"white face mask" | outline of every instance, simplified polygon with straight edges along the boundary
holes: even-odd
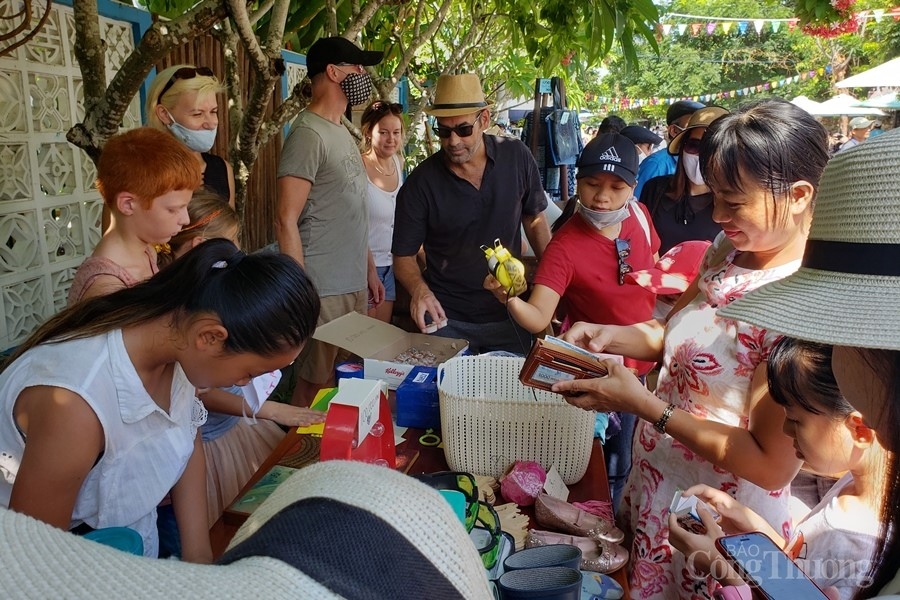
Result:
[[[680,159],[683,163],[686,175],[693,184],[700,186],[704,186],[706,185],[700,170],[699,155],[694,154],[682,153]]]
[[[608,211],[598,211],[587,208],[578,200],[578,206],[579,212],[592,224],[599,229],[603,229],[617,224],[625,220],[630,214],[629,206],[631,201],[626,202],[620,209]]]
[[[639,165],[646,159],[648,155],[644,153],[639,151],[638,154],[638,163]]]
[[[174,136],[192,150],[199,152],[208,152],[214,144],[217,133],[217,127],[211,130],[205,129],[195,130],[189,129],[178,123],[171,114],[167,110],[171,123],[166,126]]]

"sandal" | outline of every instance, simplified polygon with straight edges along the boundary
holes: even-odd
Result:
[[[605,519],[578,508],[569,503],[541,492],[535,503],[535,515],[537,522],[548,529],[567,533],[578,536],[587,537],[597,541],[606,541],[618,544],[624,540],[624,532],[617,528],[611,520]]]
[[[604,541],[597,541],[590,538],[539,530],[530,530],[526,542],[526,548],[530,548],[560,544],[565,544],[578,547],[582,553],[580,569],[607,574],[611,573],[626,565],[629,559],[629,552],[616,543]]]

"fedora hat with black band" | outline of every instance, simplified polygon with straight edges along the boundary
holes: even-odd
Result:
[[[451,117],[472,114],[490,106],[484,95],[479,77],[473,73],[453,75],[442,75],[438,78],[431,104],[424,109],[426,113],[436,117]]]
[[[767,328],[800,339],[835,345],[900,351],[900,199],[900,130],[894,130],[835,156],[827,165],[821,179],[809,235],[800,268],[785,278],[762,286],[719,310],[717,314]]]

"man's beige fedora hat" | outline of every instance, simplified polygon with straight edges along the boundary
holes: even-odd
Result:
[[[425,108],[425,112],[436,117],[451,117],[472,114],[491,105],[484,96],[479,77],[473,73],[455,75],[442,75],[438,78],[431,104]]]

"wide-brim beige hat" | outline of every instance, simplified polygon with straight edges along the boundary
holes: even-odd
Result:
[[[798,271],[781,280],[764,285],[719,310],[719,315],[757,325],[800,339],[835,345],[877,349],[900,350],[900,130],[894,130],[836,155],[825,168],[816,200],[811,228],[801,266]]]
[[[684,140],[688,138],[692,130],[702,127],[707,128],[713,121],[729,113],[726,109],[716,106],[709,106],[697,110],[692,116],[685,128],[672,139],[667,148],[670,155],[678,155]]]
[[[472,114],[491,105],[485,98],[479,77],[473,73],[453,75],[442,75],[438,78],[431,104],[425,107],[425,112],[436,117],[451,117]]]
[[[493,600],[479,554],[449,504],[431,487],[389,468],[349,461],[328,461],[305,467],[278,487],[238,531],[222,561],[229,564],[201,565],[136,556],[68,533],[24,515],[0,507],[0,587],[8,598],[161,598],[165,597],[210,598],[318,599],[387,597],[396,598],[441,598]]]

